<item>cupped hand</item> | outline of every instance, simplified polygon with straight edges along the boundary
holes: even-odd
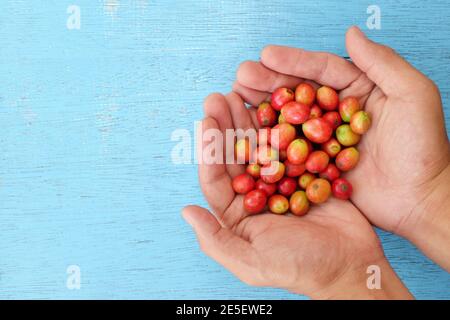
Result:
[[[202,250],[247,283],[252,285],[278,287],[315,297],[335,297],[363,292],[367,293],[366,280],[367,276],[366,271],[368,266],[373,264],[383,266],[386,270],[390,268],[385,259],[377,237],[371,226],[357,208],[347,201],[331,199],[327,203],[312,208],[305,217],[279,216],[268,212],[257,215],[248,215],[243,208],[243,196],[234,194],[231,184],[232,177],[244,172],[244,166],[235,164],[213,164],[199,163],[199,177],[202,190],[214,214],[203,208],[196,206],[188,206],[183,211],[184,218],[192,225],[197,235]],[[214,94],[209,96],[205,102],[205,119],[202,123],[203,132],[208,129],[219,130],[224,134],[226,129],[249,129],[257,126],[254,115],[254,108],[247,109],[239,95],[232,93],[225,96]],[[200,148],[206,147],[211,141],[201,141]],[[397,294],[404,293],[404,289],[397,291]]]
[[[355,188],[351,200],[366,216],[371,222],[380,227],[407,237],[423,217],[428,202],[437,186],[439,178],[444,175],[449,176],[450,149],[445,127],[442,105],[439,92],[434,83],[389,48],[370,41],[358,28],[353,27],[346,34],[346,46],[352,62],[332,54],[275,46],[266,47],[261,54],[261,62],[246,61],[239,68],[233,89],[252,105],[256,105],[270,97],[270,92],[281,86],[293,87],[305,80],[317,85],[327,85],[340,90],[340,97],[356,96],[372,118],[372,127],[363,137],[358,147],[361,157],[358,166],[346,175]]]

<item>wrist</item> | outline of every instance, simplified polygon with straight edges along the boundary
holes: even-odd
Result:
[[[363,263],[348,269],[347,271],[326,288],[315,292],[310,295],[311,299],[362,300],[405,300],[414,298],[396,274],[385,257],[368,263]]]
[[[410,241],[434,261],[450,272],[450,163],[431,183],[426,190],[429,190],[423,201],[421,201],[411,213],[411,215],[402,231],[401,235]]]

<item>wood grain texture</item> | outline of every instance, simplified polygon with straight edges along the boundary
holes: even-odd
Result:
[[[180,208],[189,203],[205,204],[198,186],[195,165],[172,165],[169,158],[174,142],[169,139],[173,129],[184,128],[193,132],[193,121],[202,118],[202,99],[212,91],[227,92],[234,78],[237,65],[245,59],[258,59],[260,48],[272,43],[329,51],[345,56],[344,34],[347,27],[355,23],[365,29],[367,5],[379,4],[382,15],[382,30],[367,31],[370,37],[392,46],[440,85],[448,125],[450,125],[450,19],[450,4],[446,1],[298,1],[229,1],[65,0],[43,1],[5,0],[0,6],[0,226],[0,298],[52,298],[75,299],[83,298],[130,299],[164,298],[196,299],[270,298],[301,299],[282,290],[253,288],[244,285],[199,251],[193,233],[180,217]],[[393,235],[380,232],[386,253],[396,270],[417,298],[450,299],[450,276],[426,258],[407,242]],[[73,264],[81,267],[81,290],[66,289],[66,267]],[[79,5],[81,10],[81,30],[66,29],[67,7],[71,4]]]

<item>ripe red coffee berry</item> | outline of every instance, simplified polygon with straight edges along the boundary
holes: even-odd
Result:
[[[277,194],[270,197],[268,202],[269,210],[273,213],[278,214],[282,214],[286,213],[289,209],[289,202],[287,198],[282,195]]]
[[[308,105],[300,103],[295,101],[291,101],[284,105],[281,110],[281,113],[286,121],[287,122],[291,124],[297,125],[302,124],[307,120],[309,119],[310,115],[310,108]]]
[[[257,113],[256,112],[258,123],[263,127],[269,126],[270,127],[275,125],[277,121],[277,114],[276,112],[268,102],[263,102],[258,106]]]
[[[361,107],[357,98],[353,97],[346,97],[340,102],[339,107],[339,112],[341,117],[344,122],[350,122],[351,118],[352,115],[361,109]]]
[[[333,132],[331,125],[327,121],[322,118],[314,118],[316,119],[311,119],[305,122],[302,126],[302,130],[305,135],[311,142],[316,143],[323,143],[329,140]]]
[[[343,149],[336,157],[335,163],[338,169],[342,171],[348,171],[354,168],[357,164],[359,160],[359,153],[357,149],[353,147],[348,147],[350,148]]]
[[[310,119],[317,118],[323,117],[322,116],[322,109],[318,106],[317,105],[313,105],[310,110]]]
[[[296,179],[289,177],[283,177],[278,183],[278,192],[282,195],[286,196],[290,196],[292,194],[296,191],[297,183]]]
[[[330,183],[326,180],[321,178],[319,178],[314,180],[307,186],[306,193],[308,200],[316,204],[324,203],[329,197],[331,193],[331,187]]]
[[[274,109],[278,111],[280,111],[284,104],[294,100],[295,97],[294,93],[291,89],[285,88],[278,88],[272,93],[271,98],[271,104]]]
[[[339,142],[335,138],[331,138],[331,139],[321,145],[322,150],[326,152],[329,156],[329,157],[334,158],[341,150],[341,146]]]
[[[332,192],[334,196],[335,197],[339,199],[346,200],[347,200],[351,197],[353,189],[351,184],[347,180],[343,178],[339,178],[339,179],[334,180],[332,184]]]
[[[301,175],[305,172],[306,169],[304,164],[294,164],[289,161],[290,160],[286,160],[284,161],[285,169],[285,175],[289,177],[297,177]]]
[[[310,154],[307,159],[305,164],[306,170],[307,170],[312,173],[318,173],[324,171],[328,165],[329,161],[329,156],[324,151],[318,150],[320,151],[315,151]]]
[[[357,112],[351,116],[350,123],[351,130],[357,134],[361,135],[366,133],[370,127],[371,125],[371,120],[369,114],[364,111],[359,111]]]
[[[244,200],[244,208],[248,213],[255,214],[261,213],[264,209],[266,205],[267,201],[267,197],[265,193],[263,191],[259,190],[253,190],[251,191],[245,195]]]
[[[332,127],[332,130],[335,130],[340,124],[341,126],[342,120],[340,114],[336,111],[331,111],[325,113],[322,118],[328,122]]]
[[[269,164],[265,165],[261,168],[261,178],[264,182],[269,183],[275,183],[282,179],[284,175],[285,171],[285,167],[284,164],[278,161],[273,161]]]
[[[297,86],[297,87],[295,91],[295,99],[298,103],[299,102],[308,106],[310,106],[313,104],[316,97],[316,91],[310,84],[306,83],[302,83]]]
[[[261,168],[259,164],[253,163],[255,164],[249,164],[246,169],[246,172],[254,178],[256,178],[256,179],[260,177],[260,172]]]
[[[245,194],[249,192],[254,189],[255,185],[255,182],[252,176],[251,176],[247,173],[243,173],[243,174],[236,176],[232,181],[232,186],[235,192],[241,194]]]
[[[335,164],[330,163],[325,169],[324,171],[320,172],[319,176],[322,178],[326,179],[331,182],[332,182],[340,177],[340,171],[336,166]]]
[[[309,154],[309,146],[305,139],[294,139],[289,145],[287,149],[287,157],[290,163],[295,164],[303,164],[306,160]]]
[[[276,183],[270,184],[269,183],[265,183],[262,179],[258,179],[256,182],[255,187],[256,190],[261,190],[265,192],[265,193],[268,197],[272,195],[277,191],[277,187],[278,187]]]
[[[289,204],[290,210],[293,214],[297,216],[301,216],[305,215],[308,211],[310,206],[309,201],[306,195],[305,191],[297,191],[290,197]]]
[[[307,172],[306,172],[300,176],[298,180],[299,187],[305,190],[310,183],[317,178],[316,177],[314,174]]]
[[[318,89],[317,94],[317,101],[320,107],[325,110],[330,111],[337,109],[339,102],[339,98],[337,92],[333,89],[329,87],[325,86],[323,86]]]
[[[284,124],[279,124],[272,128],[270,140],[273,147],[280,150],[286,149],[289,145],[295,138],[296,134],[296,130],[295,127],[288,123],[282,123]]]

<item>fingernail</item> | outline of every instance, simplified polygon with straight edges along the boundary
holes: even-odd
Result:
[[[357,26],[355,25],[356,26],[352,26],[352,29],[356,30],[354,31],[358,33],[365,38],[366,38],[366,36],[364,32]]]
[[[189,211],[188,207],[182,209],[182,216],[185,221],[193,228],[194,220],[192,216]]]

